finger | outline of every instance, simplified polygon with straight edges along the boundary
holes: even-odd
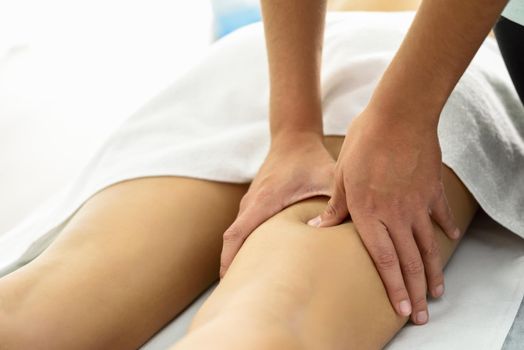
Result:
[[[437,298],[443,295],[444,289],[444,279],[442,258],[440,252],[440,247],[438,243],[432,223],[427,213],[421,213],[414,227],[415,240],[416,240],[424,265],[428,289],[433,297]]]
[[[346,201],[345,191],[341,185],[336,185],[332,196],[328,202],[326,207],[320,215],[308,221],[308,225],[316,227],[327,227],[337,225],[344,221],[348,215],[348,211]]]
[[[428,313],[426,295],[427,286],[426,282],[424,265],[417,245],[410,227],[407,228],[398,222],[395,226],[389,224],[388,228],[392,240],[398,255],[404,280],[408,290],[412,308],[411,320],[416,324],[423,324],[427,322],[428,318]]]
[[[460,236],[460,231],[454,222],[454,218],[450,208],[444,191],[442,191],[431,209],[431,216],[447,235],[452,239],[458,239]]]
[[[220,275],[220,279],[224,276],[236,255],[247,238],[258,226],[274,214],[278,210],[272,210],[272,208],[261,205],[260,206],[250,205],[241,213],[233,223],[225,232],[223,236],[223,245],[221,254]],[[261,208],[267,208],[265,210]]]
[[[388,295],[390,301],[393,307],[400,316],[410,316],[412,309],[408,293],[403,279],[398,257],[394,246],[384,225],[376,219],[365,217],[352,213],[353,222],[355,223],[356,229],[360,236],[377,269]]]

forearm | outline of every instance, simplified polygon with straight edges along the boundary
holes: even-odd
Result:
[[[315,134],[322,135],[320,71],[326,0],[261,0],[269,64],[270,80],[270,121],[271,133],[273,137],[294,132],[310,132]]]
[[[377,111],[376,115],[393,120],[407,117],[409,122],[425,127],[436,128],[441,110],[458,81],[499,16],[508,0],[471,0],[467,1],[445,0],[424,0],[407,35],[399,50],[383,76],[371,100],[370,106]]]

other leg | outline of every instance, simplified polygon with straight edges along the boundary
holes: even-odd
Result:
[[[234,219],[238,209],[238,204],[248,186],[227,184],[175,177],[157,177],[132,180],[116,184],[96,194],[77,212],[54,243],[41,255],[29,264],[0,279],[0,297],[2,309],[0,316],[0,349],[136,349],[178,313],[218,277],[219,259],[223,232]]]

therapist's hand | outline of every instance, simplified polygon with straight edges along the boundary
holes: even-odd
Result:
[[[441,176],[441,154],[436,127],[419,128],[399,118],[383,118],[375,112],[366,110],[351,123],[336,165],[333,195],[323,213],[309,221],[310,225],[323,227],[340,224],[349,214],[380,275],[394,309],[402,316],[411,315],[413,323],[422,324],[427,323],[426,281],[433,297],[440,297],[443,292],[443,281],[442,262],[431,219],[435,220],[449,237],[455,239],[459,237],[460,233],[454,221],[445,196]]]
[[[241,201],[238,215],[235,221],[226,231],[223,236],[223,248],[221,256],[220,276],[223,277],[243,243],[256,227],[286,207],[304,199],[320,195],[330,196],[335,166],[335,162],[323,145],[322,137],[315,133],[303,133],[289,134],[273,137],[269,153],[247,192]]]

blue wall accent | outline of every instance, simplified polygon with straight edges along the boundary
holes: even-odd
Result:
[[[253,3],[243,3],[233,4],[229,1],[219,0],[213,0],[213,8],[215,19],[215,36],[217,39],[224,36],[233,31],[241,27],[261,20],[261,16],[260,9],[258,5],[258,1],[250,1]]]

